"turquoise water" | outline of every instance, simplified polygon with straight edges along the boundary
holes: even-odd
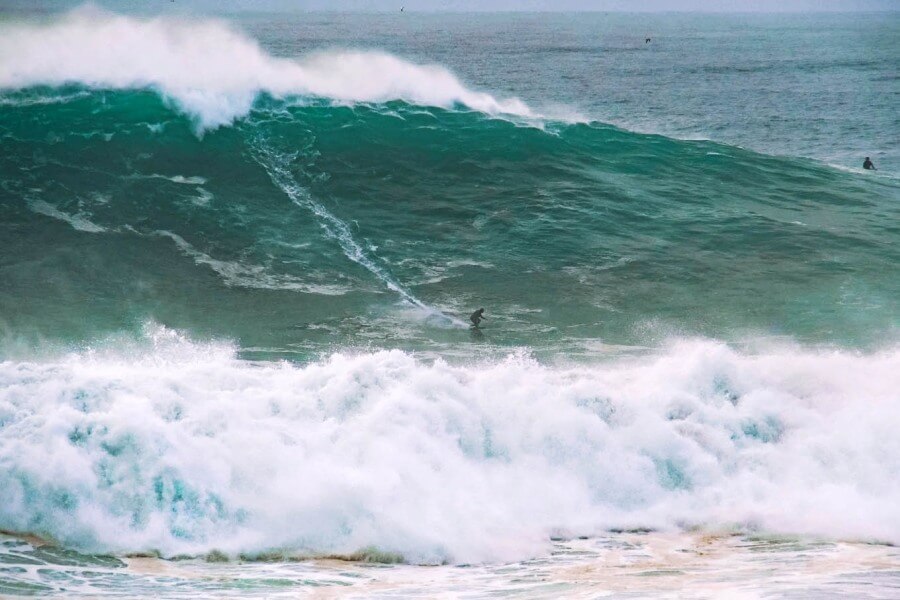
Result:
[[[897,65],[900,24],[897,14],[828,16],[416,15],[309,14],[149,19],[83,10],[63,16],[6,15],[0,29],[0,530],[42,536],[88,556],[239,557],[380,556],[415,564],[501,564],[548,555],[551,539],[606,535],[610,529],[721,530],[879,543],[900,543],[900,487],[898,305],[900,294],[900,166]],[[482,305],[488,318],[481,331],[468,328],[468,314]],[[7,585],[49,585],[29,575]],[[878,172],[859,169],[864,155],[873,157]]]
[[[286,106],[282,101],[261,100],[243,122],[195,137],[190,120],[168,109],[148,92],[86,93],[62,105],[19,107],[7,123],[10,172],[18,174],[5,184],[17,201],[4,205],[9,248],[3,311],[12,335],[82,340],[155,321],[206,336],[234,339],[243,347],[310,356],[321,349],[377,343],[391,347],[454,351],[460,344],[485,343],[572,352],[587,338],[641,346],[675,333],[738,338],[749,333],[789,335],[808,340],[863,345],[895,339],[898,313],[897,184],[890,180],[863,177],[799,159],[774,158],[710,142],[687,142],[636,134],[600,124],[523,126],[479,114],[390,104],[379,107]],[[483,304],[491,325],[482,339],[411,313],[406,297],[460,318]],[[149,131],[143,122],[164,123],[161,133]]]

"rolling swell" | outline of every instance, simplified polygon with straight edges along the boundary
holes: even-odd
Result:
[[[491,340],[501,346],[529,345],[570,354],[597,337],[620,344],[652,344],[681,333],[738,339],[761,334],[870,347],[897,339],[897,181],[840,172],[809,161],[762,155],[710,142],[683,142],[580,121],[553,120],[517,100],[470,89],[441,66],[414,64],[384,53],[329,51],[292,59],[270,56],[252,39],[222,22],[131,18],[83,8],[43,23],[3,23],[0,43],[0,124],[4,223],[6,291],[1,296],[4,339],[80,341],[122,330],[138,331],[148,319],[257,348],[308,355],[321,349],[324,336],[338,347],[380,344],[441,350],[458,341],[432,329],[477,305],[490,304],[500,327]]]

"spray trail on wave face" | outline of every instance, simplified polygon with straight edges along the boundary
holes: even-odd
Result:
[[[295,155],[278,153],[264,139],[256,138],[251,144],[251,150],[255,160],[265,169],[274,184],[287,195],[294,204],[310,211],[318,218],[321,227],[328,237],[336,241],[347,258],[365,268],[390,290],[396,293],[405,301],[426,313],[427,317],[457,327],[466,327],[465,323],[426,304],[404,287],[361,246],[354,238],[348,224],[336,216],[313,198],[311,194],[297,182],[290,170],[290,163]]]

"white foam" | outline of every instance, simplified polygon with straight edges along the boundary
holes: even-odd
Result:
[[[265,266],[232,261],[227,261],[214,258],[196,248],[182,237],[172,232],[163,230],[151,234],[171,239],[182,253],[194,260],[195,264],[207,266],[221,276],[226,285],[251,288],[293,290],[324,295],[341,295],[347,293],[348,289],[335,284],[311,284],[291,275],[271,273]],[[200,197],[199,201],[204,201],[204,197]],[[133,228],[128,229],[137,233]],[[195,203],[199,200],[194,198]]]
[[[177,175],[171,176],[160,174],[153,174],[149,175],[137,175],[134,177],[151,178],[158,178],[167,180],[174,183],[189,185],[203,185],[207,183],[207,179],[200,176],[189,176]]]
[[[33,97],[0,97],[0,106],[12,106],[16,107],[37,106],[60,104],[64,104],[90,95],[86,90],[69,94],[47,95],[41,95]]]
[[[888,179],[900,179],[900,176],[879,170],[868,170],[861,167],[851,167],[844,165],[834,163],[826,162],[827,166],[834,169],[849,173],[870,177]]]
[[[81,8],[51,22],[38,24],[9,22],[0,24],[0,88],[77,83],[108,89],[155,88],[197,119],[201,128],[226,124],[247,113],[260,91],[277,96],[308,95],[343,102],[380,102],[400,99],[416,104],[445,107],[461,104],[484,113],[535,117],[526,104],[514,98],[502,100],[466,87],[451,73],[441,66],[415,64],[382,52],[345,51],[318,53],[294,60],[271,57],[254,40],[221,21],[191,21],[165,17],[146,19],[116,15],[91,7]]]
[[[61,220],[67,223],[77,230],[90,233],[101,233],[106,231],[105,228],[93,222],[86,216],[80,213],[73,214],[67,213],[42,200],[32,200],[28,202],[29,207],[35,212],[56,219]]]
[[[158,327],[149,331],[150,348],[140,352],[123,348],[77,353],[57,360],[0,362],[0,528],[49,534],[73,545],[110,551],[159,549],[168,555],[221,549],[230,553],[280,549],[303,552],[348,553],[370,546],[402,554],[412,562],[511,560],[544,552],[552,534],[593,534],[607,527],[732,527],[900,542],[900,394],[900,349],[873,354],[786,349],[750,356],[713,341],[684,341],[653,355],[573,368],[549,368],[522,356],[471,368],[422,361],[400,351],[340,355],[307,366],[240,362],[229,345],[195,343]]]

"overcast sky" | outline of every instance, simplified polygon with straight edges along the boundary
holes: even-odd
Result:
[[[576,10],[641,12],[645,11],[780,12],[889,10],[900,11],[900,0],[174,0],[105,0],[95,0],[94,3],[116,10],[167,11],[175,8],[203,11],[240,10],[343,10],[394,11],[405,5],[405,11],[468,10],[493,10],[504,11],[543,10],[570,11]],[[52,10],[71,7],[84,3],[79,0],[0,0],[0,8],[35,9],[47,9]]]

